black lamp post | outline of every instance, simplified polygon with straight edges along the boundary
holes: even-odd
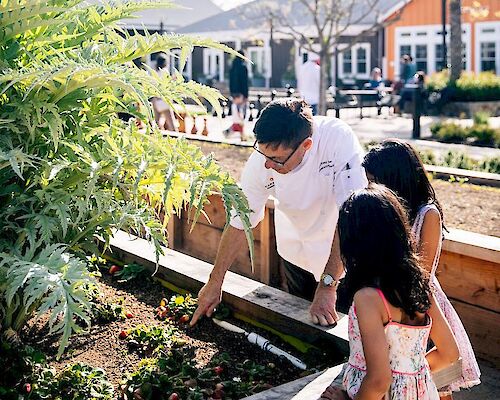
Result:
[[[446,0],[442,0],[442,36],[443,58],[443,68],[441,69],[445,69],[448,67],[447,58],[447,45],[446,40],[447,32],[446,28],[447,10],[447,4]]]

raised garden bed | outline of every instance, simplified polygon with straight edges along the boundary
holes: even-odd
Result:
[[[113,257],[118,257],[125,262],[137,261],[146,268],[138,278],[124,282],[108,273],[110,261],[98,281],[100,296],[98,303],[106,306],[106,311],[88,332],[74,336],[62,359],[56,360],[58,336],[49,335],[44,318],[30,324],[23,337],[25,344],[46,355],[49,368],[53,369],[52,374],[45,369],[42,375],[52,377],[40,380],[29,376],[19,381],[19,391],[26,393],[28,384],[32,399],[42,398],[38,395],[41,386],[51,387],[49,398],[71,399],[76,398],[67,386],[68,382],[77,386],[86,381],[82,374],[92,375],[96,390],[107,391],[107,396],[95,398],[144,400],[155,399],[239,399],[316,372],[329,365],[342,363],[347,353],[347,338],[336,337],[336,328],[326,331],[307,322],[307,303],[277,290],[231,273],[226,282],[224,300],[231,308],[223,308],[225,318],[248,331],[253,331],[268,339],[275,345],[304,361],[309,368],[304,372],[288,362],[262,350],[248,342],[243,335],[230,332],[221,328],[208,319],[203,319],[193,328],[189,328],[183,313],[190,317],[193,307],[183,307],[188,297],[176,295],[175,290],[185,292],[180,286],[196,292],[210,269],[209,265],[175,252],[166,253],[155,279],[148,278],[155,269],[154,253],[143,239],[130,240],[127,234],[118,233],[113,241]],[[158,308],[164,298],[171,308],[166,319],[159,318]],[[104,369],[106,384],[99,384],[97,369]],[[174,304],[180,304],[181,311],[173,313]],[[158,370],[165,362],[169,369]],[[298,313],[294,316],[288,316],[291,309]],[[5,383],[0,380],[0,392]],[[165,346],[164,350],[158,350],[158,346]],[[172,269],[166,268],[165,264],[171,265]]]

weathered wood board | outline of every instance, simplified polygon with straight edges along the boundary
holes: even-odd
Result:
[[[280,290],[228,271],[223,286],[223,301],[234,310],[262,324],[278,331],[319,347],[324,346],[334,346],[341,355],[348,355],[347,316],[341,314],[341,318],[335,326],[326,328],[314,324],[310,321],[309,310],[310,303]],[[183,289],[196,293],[208,280],[212,265],[184,254],[165,248],[165,254],[160,257],[158,268],[155,276]],[[146,240],[118,231],[111,241],[112,256],[126,262],[137,262],[153,271],[156,267],[154,250]]]

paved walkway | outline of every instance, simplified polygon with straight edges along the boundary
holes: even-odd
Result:
[[[445,144],[424,139],[431,137],[430,126],[439,120],[446,120],[445,118],[431,117],[422,117],[421,122],[423,140],[412,140],[412,120],[410,116],[403,117],[394,115],[388,115],[387,110],[383,110],[383,114],[378,116],[375,108],[367,108],[364,112],[365,118],[359,120],[359,111],[355,109],[341,110],[341,119],[351,126],[353,130],[362,142],[377,142],[389,138],[398,138],[410,141],[420,149],[428,149],[440,153],[446,153],[451,150],[463,152],[476,159],[495,157],[500,157],[500,149],[496,149],[454,144]],[[209,137],[218,140],[225,139],[221,132],[232,124],[231,117],[223,119],[215,117],[208,117],[208,125]],[[252,131],[255,122],[245,122],[245,136],[252,142],[253,135]],[[500,117],[490,119],[491,126],[500,127]],[[459,120],[455,119],[452,121],[465,125],[472,125],[472,120]],[[192,122],[189,118],[186,122],[187,133],[191,131]],[[201,133],[202,128],[202,119],[198,117],[197,126]],[[239,142],[239,135],[234,135],[232,139]]]

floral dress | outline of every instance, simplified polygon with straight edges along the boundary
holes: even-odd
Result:
[[[427,324],[423,326],[414,326],[401,324],[393,321],[386,299],[381,291],[377,290],[383,301],[389,317],[389,321],[385,328],[386,337],[389,348],[389,359],[392,372],[392,382],[388,393],[384,396],[384,400],[439,400],[439,394],[431,376],[429,366],[425,357],[427,344],[432,322],[430,316],[427,315]],[[350,352],[349,360],[346,366],[343,379],[343,386],[350,398],[354,398],[357,393],[366,374],[366,364],[355,307],[353,303],[348,314],[348,328]]]
[[[438,266],[442,245],[442,240],[440,240],[434,259],[431,272],[431,288],[438,304],[442,311],[455,336],[458,345],[460,356],[462,359],[462,377],[451,385],[445,388],[440,388],[440,393],[444,395],[464,388],[468,388],[480,384],[480,371],[469,338],[459,317],[440,285],[435,273]],[[412,228],[412,234],[417,241],[420,241],[421,231],[426,213],[431,209],[437,211],[437,207],[433,204],[428,204],[421,207],[416,218]]]

